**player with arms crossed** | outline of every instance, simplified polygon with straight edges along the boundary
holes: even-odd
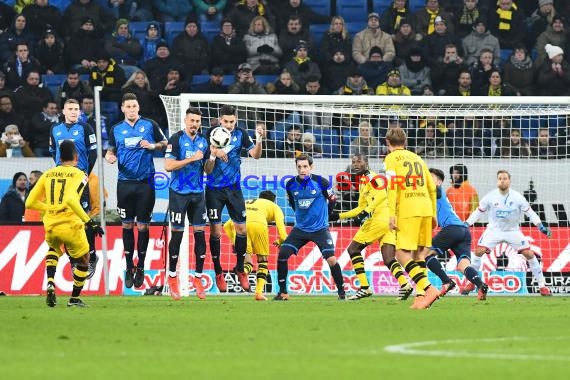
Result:
[[[437,258],[437,254],[442,255],[449,250],[453,251],[457,259],[457,269],[464,274],[470,283],[475,285],[479,289],[478,294],[478,300],[485,300],[488,291],[488,287],[480,278],[477,271],[469,265],[471,261],[471,235],[469,230],[464,224],[455,212],[445,192],[441,187],[445,178],[443,171],[431,167],[429,170],[436,185],[437,193],[437,216],[438,224],[441,228],[440,230],[432,240],[432,245],[426,258],[427,267],[442,280],[441,296],[445,296],[450,291],[456,287],[455,282],[448,277]]]
[[[46,304],[50,307],[55,307],[57,303],[54,280],[58,261],[63,253],[61,247],[65,245],[67,252],[76,264],[73,268],[73,287],[71,297],[66,306],[71,307],[85,307],[86,305],[79,297],[88,274],[89,254],[89,246],[86,235],[86,229],[92,231],[93,235],[100,235],[104,233],[99,224],[90,219],[82,207],[80,201],[81,195],[87,184],[87,176],[84,171],[76,167],[78,163],[78,153],[72,140],[63,140],[59,146],[58,153],[60,165],[45,172],[39,179],[26,200],[26,207],[43,213],[43,222],[45,230],[45,240],[49,248],[46,258],[47,290]]]
[[[125,116],[124,120],[114,125],[109,133],[108,148],[105,158],[108,163],[113,164],[118,161],[117,204],[118,212],[122,222],[122,234],[126,260],[125,286],[129,288],[142,286],[144,279],[144,265],[149,239],[149,226],[155,201],[154,175],[155,171],[153,159],[155,149],[161,152],[166,146],[168,141],[159,127],[153,120],[144,118],[139,115],[139,105],[136,95],[132,93],[125,93],[122,98],[121,110]],[[133,228],[135,221],[135,217],[138,231],[137,245],[138,261],[135,269],[133,260],[135,245]]]
[[[179,281],[176,268],[185,226],[186,215],[193,229],[194,241],[194,252],[196,260],[196,271],[194,276],[193,283],[198,298],[205,299],[205,293],[201,277],[203,271],[206,248],[204,229],[206,222],[206,212],[203,185],[203,158],[208,150],[208,143],[205,137],[200,133],[202,112],[197,108],[191,107],[186,110],[185,123],[185,129],[174,134],[169,138],[165,156],[165,170],[172,173],[169,191],[169,208],[171,228],[171,238],[169,244],[169,266],[168,281],[171,297],[176,300],[180,299]]]
[[[434,301],[439,297],[440,292],[431,285],[427,277],[427,273],[416,262],[425,258],[424,249],[431,246],[432,228],[437,225],[436,212],[436,189],[431,176],[425,163],[419,156],[405,148],[407,136],[404,130],[398,127],[389,130],[386,135],[386,142],[390,153],[385,157],[385,170],[388,181],[388,198],[390,229],[396,231],[396,257],[416,284],[417,296],[411,308],[418,309],[429,308]]]
[[[543,224],[526,199],[518,192],[511,188],[511,177],[509,172],[505,170],[498,170],[497,175],[497,189],[490,191],[480,202],[478,207],[469,217],[465,223],[471,227],[484,213],[488,213],[489,221],[485,230],[478,243],[472,263],[472,267],[478,271],[481,265],[481,257],[485,254],[489,254],[495,246],[503,242],[508,244],[526,258],[532,273],[538,282],[540,294],[544,296],[551,296],[550,289],[546,286],[540,263],[530,248],[530,244],[520,229],[521,212],[525,214],[541,233],[551,238],[551,230]],[[474,288],[469,285],[462,290],[462,294],[467,294]]]
[[[336,285],[339,299],[343,301],[346,297],[341,269],[334,254],[335,248],[328,225],[329,213],[333,210],[336,197],[327,179],[311,173],[313,166],[313,157],[301,153],[295,160],[298,175],[294,178],[289,179],[286,184],[286,188],[289,204],[295,213],[295,226],[282,244],[279,251],[277,266],[278,274],[279,293],[275,296],[273,300],[282,301],[290,300],[287,290],[288,260],[291,255],[298,253],[299,249],[309,242],[314,242],[318,247],[323,257],[327,262]]]
[[[354,154],[352,158],[352,167],[359,185],[359,193],[358,206],[350,211],[339,213],[334,211],[329,214],[329,221],[334,221],[354,218],[361,226],[353,238],[347,250],[360,285],[360,289],[347,299],[352,300],[357,300],[371,296],[372,292],[366,275],[362,250],[375,241],[379,241],[384,262],[401,284],[400,299],[406,300],[414,289],[408,283],[401,266],[395,259],[395,236],[389,227],[389,214],[387,204],[387,197],[385,185],[378,177],[377,173],[370,170],[368,166],[368,156],[361,154]],[[403,280],[403,284],[399,281]]]
[[[227,287],[220,261],[220,254],[221,250],[220,241],[222,232],[221,217],[223,208],[227,207],[230,218],[234,222],[236,231],[235,246],[237,259],[235,267],[241,287],[245,290],[249,291],[249,283],[247,275],[244,271],[244,262],[247,245],[245,200],[240,186],[241,174],[240,168],[241,164],[241,150],[245,148],[253,159],[260,159],[262,151],[262,136],[263,130],[260,126],[256,128],[256,140],[255,145],[245,130],[236,126],[237,119],[235,106],[223,105],[219,112],[219,125],[231,133],[230,143],[224,148],[218,148],[210,146],[210,156],[204,166],[204,172],[208,175],[205,194],[207,211],[210,224],[210,233],[209,244],[216,275],[216,284],[220,292],[227,292]],[[211,129],[207,135],[208,140]]]
[[[269,235],[268,223],[275,222],[278,231],[279,237],[272,245],[279,247],[287,237],[283,211],[275,202],[276,196],[272,191],[268,190],[261,191],[258,198],[246,201],[247,244],[246,256],[244,267],[246,274],[250,274],[253,268],[252,259],[252,255],[256,254],[258,266],[256,281],[255,300],[260,301],[265,301],[268,299],[262,294],[268,277]],[[228,220],[223,227],[226,234],[232,243],[235,244],[235,226],[232,220]]]
[[[97,156],[97,145],[95,133],[90,125],[79,121],[80,113],[79,102],[75,99],[69,99],[65,101],[62,112],[64,116],[64,122],[52,125],[50,133],[50,142],[49,149],[56,165],[60,165],[61,161],[60,144],[65,140],[70,140],[74,142],[78,157],[77,167],[89,176],[94,166]],[[91,230],[86,230],[89,247],[89,273],[87,277],[88,280],[94,275],[98,259],[95,248],[95,236]],[[81,204],[84,209],[88,214],[91,210],[89,188],[87,185],[82,193]],[[72,268],[75,264],[76,263],[72,263]]]

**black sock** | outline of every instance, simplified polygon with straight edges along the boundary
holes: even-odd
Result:
[[[221,249],[220,244],[220,239],[221,238],[210,235],[209,242],[210,249],[212,261],[214,266],[214,268],[216,275],[221,274],[223,270],[220,261],[220,253]]]
[[[196,261],[196,273],[202,273],[204,265],[206,250],[205,234],[204,231],[194,231],[194,250]]]
[[[339,295],[345,294],[344,286],[344,282],[340,265],[339,266],[338,261],[335,265],[331,266],[330,267],[333,278],[337,287],[337,291]]]
[[[484,284],[479,276],[479,275],[477,270],[470,266],[469,266],[465,269],[464,274],[465,276],[468,280],[479,288]]]
[[[235,242],[236,254],[236,271],[241,272],[245,271],[244,270],[244,262],[247,246],[247,237],[246,235],[236,234]]]
[[[288,266],[288,262],[289,254],[282,255],[280,252],[277,263],[278,281],[279,289],[279,293],[287,293],[287,286]]]
[[[89,261],[93,263],[94,262],[96,261],[95,239],[95,234],[92,229],[88,228],[85,230],[89,246]]]
[[[179,255],[180,247],[183,236],[183,231],[172,231],[170,240],[169,245],[169,272],[176,272],[177,264]]]
[[[148,229],[144,230],[138,230],[137,245],[138,260],[137,267],[141,269],[144,269],[145,260],[149,242],[149,230]]]
[[[436,255],[431,255],[427,257],[426,258],[426,264],[427,268],[439,277],[443,284],[447,284],[451,283],[451,279],[448,277],[441,264],[437,259]]]
[[[123,228],[122,234],[125,254],[127,270],[131,270],[134,266],[133,262],[134,246],[134,232],[132,228],[130,229]]]

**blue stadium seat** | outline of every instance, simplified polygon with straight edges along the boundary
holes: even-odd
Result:
[[[277,76],[273,75],[255,75],[255,77],[256,81],[262,85],[264,85],[271,82],[275,82],[277,80]]]
[[[537,117],[514,117],[512,120],[512,128],[520,129],[523,137],[528,139],[537,137],[538,133],[538,129],[540,125],[540,119]]]
[[[146,35],[146,29],[150,21],[141,21],[137,22],[129,22],[129,29],[132,36],[140,41],[144,41],[144,39]]]
[[[303,3],[317,13],[321,14],[322,15],[330,16],[331,14],[331,1],[329,0],[304,0]]]
[[[351,22],[349,23],[345,23],[345,27],[348,32],[349,32],[351,37],[354,38],[355,35],[367,27],[367,22]]]
[[[205,75],[205,74],[203,75],[194,75],[192,78],[191,85],[194,85],[206,82],[209,80],[209,75]]]
[[[367,16],[368,12],[368,4],[367,0],[336,0],[336,14],[340,15],[344,18],[345,22],[359,22],[366,21]]]
[[[185,28],[184,22],[165,22],[164,25],[164,37],[167,41],[170,47],[171,45],[172,47],[172,43],[175,37],[179,34],[184,31],[184,26]]]
[[[49,89],[55,97],[55,95],[57,90],[66,79],[66,75],[64,74],[55,74],[47,75],[49,74],[46,74],[42,75],[42,80],[43,86]]]
[[[208,41],[209,44],[212,44],[213,38],[219,34],[220,34],[220,23],[218,22],[209,22],[205,23],[201,23],[200,26],[201,31],[204,35]]]
[[[107,124],[110,126],[114,125],[117,121],[118,121],[120,112],[119,109],[118,104],[115,102],[104,101],[102,102],[101,103],[101,112],[107,119]]]
[[[327,158],[339,158],[341,153],[340,148],[340,139],[336,130],[329,128],[313,128],[311,132],[312,132],[316,139],[316,143],[321,147],[323,152],[323,156]]]
[[[65,10],[71,2],[71,0],[50,0],[49,2],[49,6],[50,5],[57,7],[60,11],[63,14]]]
[[[501,62],[503,63],[508,62],[509,59],[513,52],[513,50],[511,49],[501,49],[500,52],[501,58]]]
[[[359,131],[358,128],[348,128],[350,129],[343,130],[342,137],[342,152],[344,156],[348,156],[350,153],[350,147],[351,141],[359,135]]]
[[[309,26],[309,30],[311,35],[317,46],[320,46],[324,35],[330,27],[330,24],[313,24]]]
[[[425,0],[409,0],[409,7],[412,12],[413,13],[414,13],[421,9],[425,7]]]
[[[386,10],[387,9],[393,4],[393,0],[372,0],[372,11],[378,13],[382,16]]]

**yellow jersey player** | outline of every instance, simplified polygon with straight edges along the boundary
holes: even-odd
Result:
[[[262,301],[268,300],[263,294],[263,290],[268,277],[268,264],[269,246],[268,223],[275,222],[278,231],[279,237],[273,244],[276,246],[280,246],[287,236],[284,220],[284,214],[280,207],[275,202],[276,196],[271,190],[265,190],[259,193],[259,199],[249,200],[246,203],[246,218],[247,244],[244,270],[248,274],[253,270],[252,259],[254,253],[257,257],[258,267],[256,283],[255,300]],[[231,219],[225,223],[223,227],[226,234],[234,245],[236,233],[234,224]]]
[[[423,260],[423,268],[416,262],[424,259],[424,249],[431,246],[432,229],[437,226],[436,211],[436,187],[425,163],[417,154],[405,149],[407,136],[404,130],[398,127],[389,130],[386,135],[386,143],[390,152],[385,159],[385,168],[388,181],[388,203],[391,229],[396,232],[396,257],[416,284],[416,288],[418,295],[411,308],[420,309],[428,308],[439,296],[440,292],[432,287],[427,277],[427,271]]]
[[[99,225],[90,218],[81,206],[80,199],[87,182],[87,176],[84,171],[77,168],[78,155],[73,140],[64,140],[60,145],[60,152],[61,164],[42,174],[26,200],[26,207],[40,211],[44,213],[43,221],[45,232],[45,239],[49,248],[46,258],[46,271],[48,280],[46,304],[50,307],[56,306],[55,284],[54,280],[58,261],[63,253],[61,249],[63,244],[66,248],[67,252],[77,264],[73,268],[73,290],[67,306],[85,307],[86,305],[79,297],[88,273],[89,255],[89,248],[85,228],[91,229],[95,235],[101,236],[104,232]]]
[[[384,182],[384,178],[379,176],[368,168],[368,156],[361,154],[354,154],[352,158],[352,169],[356,176],[359,188],[358,207],[345,212],[332,212],[329,217],[329,222],[354,218],[361,226],[353,238],[347,249],[361,288],[353,295],[347,299],[352,300],[357,300],[371,296],[372,292],[366,275],[362,250],[376,241],[380,242],[383,260],[397,279],[401,286],[399,299],[406,300],[414,289],[408,283],[401,266],[395,258],[395,236],[389,227],[389,214],[387,204],[386,184]]]

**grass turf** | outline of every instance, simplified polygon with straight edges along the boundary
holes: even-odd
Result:
[[[403,303],[387,297],[375,297],[355,302],[341,302],[332,297],[311,297],[295,296],[288,302],[256,302],[249,296],[211,296],[204,302],[191,297],[175,302],[167,297],[84,297],[90,308],[66,308],[67,296],[59,296],[57,308],[48,308],[43,297],[0,297],[0,336],[1,378],[6,379],[139,379],[183,377],[188,378],[279,379],[298,378],[329,379],[394,378],[461,379],[566,379],[570,356],[570,329],[568,325],[570,297],[491,297],[487,302],[477,302],[474,297],[447,297],[435,303],[430,310],[409,310],[409,302]],[[434,340],[428,345],[413,348],[422,351],[412,355],[387,352],[386,346]],[[496,359],[493,355],[512,355]]]

